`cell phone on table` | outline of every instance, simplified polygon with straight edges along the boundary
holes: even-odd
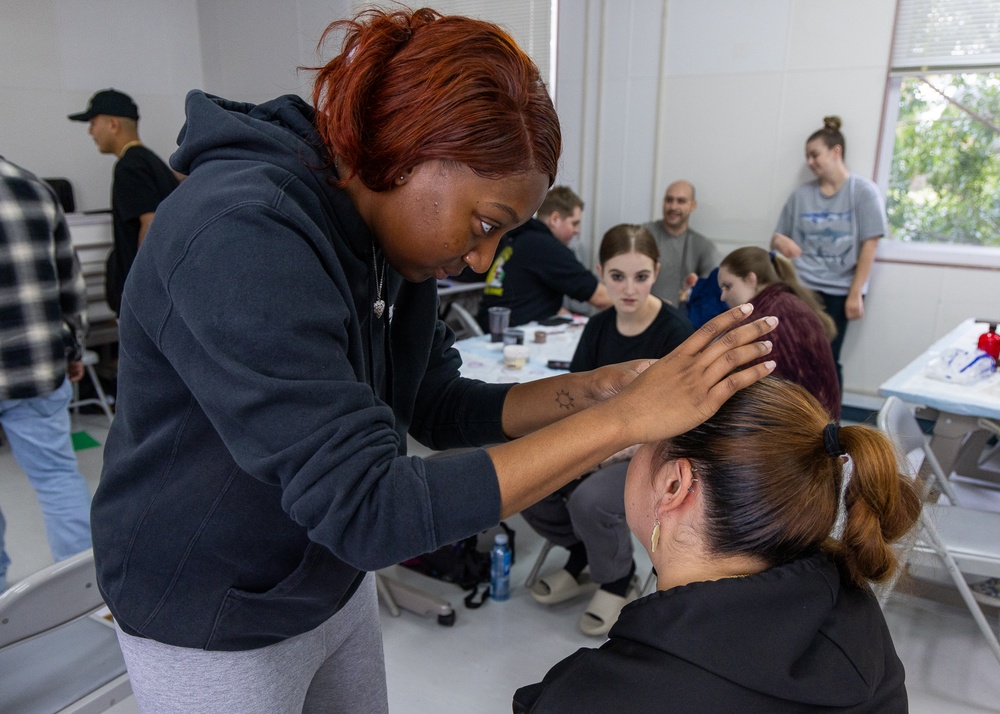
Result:
[[[548,360],[547,365],[548,369],[559,370],[570,370],[570,362],[562,360]]]

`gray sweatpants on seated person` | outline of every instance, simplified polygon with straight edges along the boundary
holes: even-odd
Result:
[[[611,583],[627,576],[632,566],[633,549],[630,531],[626,522],[624,500],[624,487],[629,461],[621,461],[599,469],[579,481],[574,481],[521,512],[522,516],[535,531],[554,544],[568,548],[582,541],[586,549],[591,580],[599,584]]]
[[[388,708],[384,659],[374,575],[370,572],[352,598],[341,610],[316,629],[267,647],[244,651],[208,651],[172,646],[117,631],[139,712],[154,714],[217,714],[228,711],[243,714],[293,714],[303,713],[387,714]]]

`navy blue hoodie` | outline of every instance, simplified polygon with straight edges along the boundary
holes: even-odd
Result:
[[[601,649],[582,649],[553,667],[541,683],[523,687],[514,694],[514,714],[636,712],[774,714],[810,714],[820,712],[847,714],[905,714],[908,709],[903,670],[878,603],[871,592],[843,584],[835,564],[818,554],[746,577],[694,583],[651,594],[625,606]]]
[[[178,646],[224,650],[252,649],[310,630],[335,613],[351,597],[363,574],[452,542],[497,523],[500,511],[499,487],[491,460],[482,449],[430,461],[405,456],[405,432],[435,449],[503,442],[499,419],[508,387],[461,379],[453,334],[437,319],[436,281],[412,285],[388,268],[386,316],[374,319],[373,237],[345,193],[330,186],[328,162],[312,121],[314,111],[298,97],[286,96],[258,106],[225,101],[194,90],[186,100],[187,121],[171,164],[189,177],[160,207],[128,278],[121,313],[117,415],[106,446],[103,476],[93,503],[93,537],[100,589],[123,631]]]

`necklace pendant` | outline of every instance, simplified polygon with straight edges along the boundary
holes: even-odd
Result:
[[[385,301],[379,297],[373,304],[373,308],[374,314],[376,318],[381,318],[383,314],[385,307]]]

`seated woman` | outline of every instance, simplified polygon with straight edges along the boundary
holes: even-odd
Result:
[[[891,545],[907,533],[919,515],[920,504],[908,478],[898,473],[893,447],[880,432],[865,426],[837,427],[814,397],[797,385],[770,377],[736,394],[709,421],[674,439],[641,447],[629,467],[625,497],[629,526],[648,550],[658,576],[658,591],[627,606],[601,649],[582,649],[554,667],[541,682],[516,691],[514,712],[624,711],[816,713],[907,712],[903,670],[870,583],[890,581],[899,565]]]
[[[800,283],[793,264],[778,253],[770,254],[760,247],[743,247],[730,253],[720,264],[718,278],[723,300],[731,307],[743,303],[752,303],[757,314],[775,315],[780,319],[779,325],[768,337],[774,346],[767,358],[777,361],[773,375],[799,384],[815,395],[834,420],[839,420],[841,413],[841,395],[831,344],[837,333],[833,320],[825,311],[818,297]]]
[[[541,579],[532,587],[533,598],[544,604],[555,604],[592,591],[599,585],[578,624],[587,635],[602,636],[611,628],[623,606],[639,595],[629,529],[625,520],[624,485],[630,452],[611,458],[598,469],[521,512],[524,519],[543,537],[571,551],[565,568]],[[664,357],[692,334],[693,328],[681,312],[649,293],[659,271],[659,253],[654,237],[643,226],[622,224],[609,229],[600,245],[598,270],[614,305],[592,318],[585,328],[569,368],[576,373],[627,360]],[[589,575],[583,572],[589,565]]]

